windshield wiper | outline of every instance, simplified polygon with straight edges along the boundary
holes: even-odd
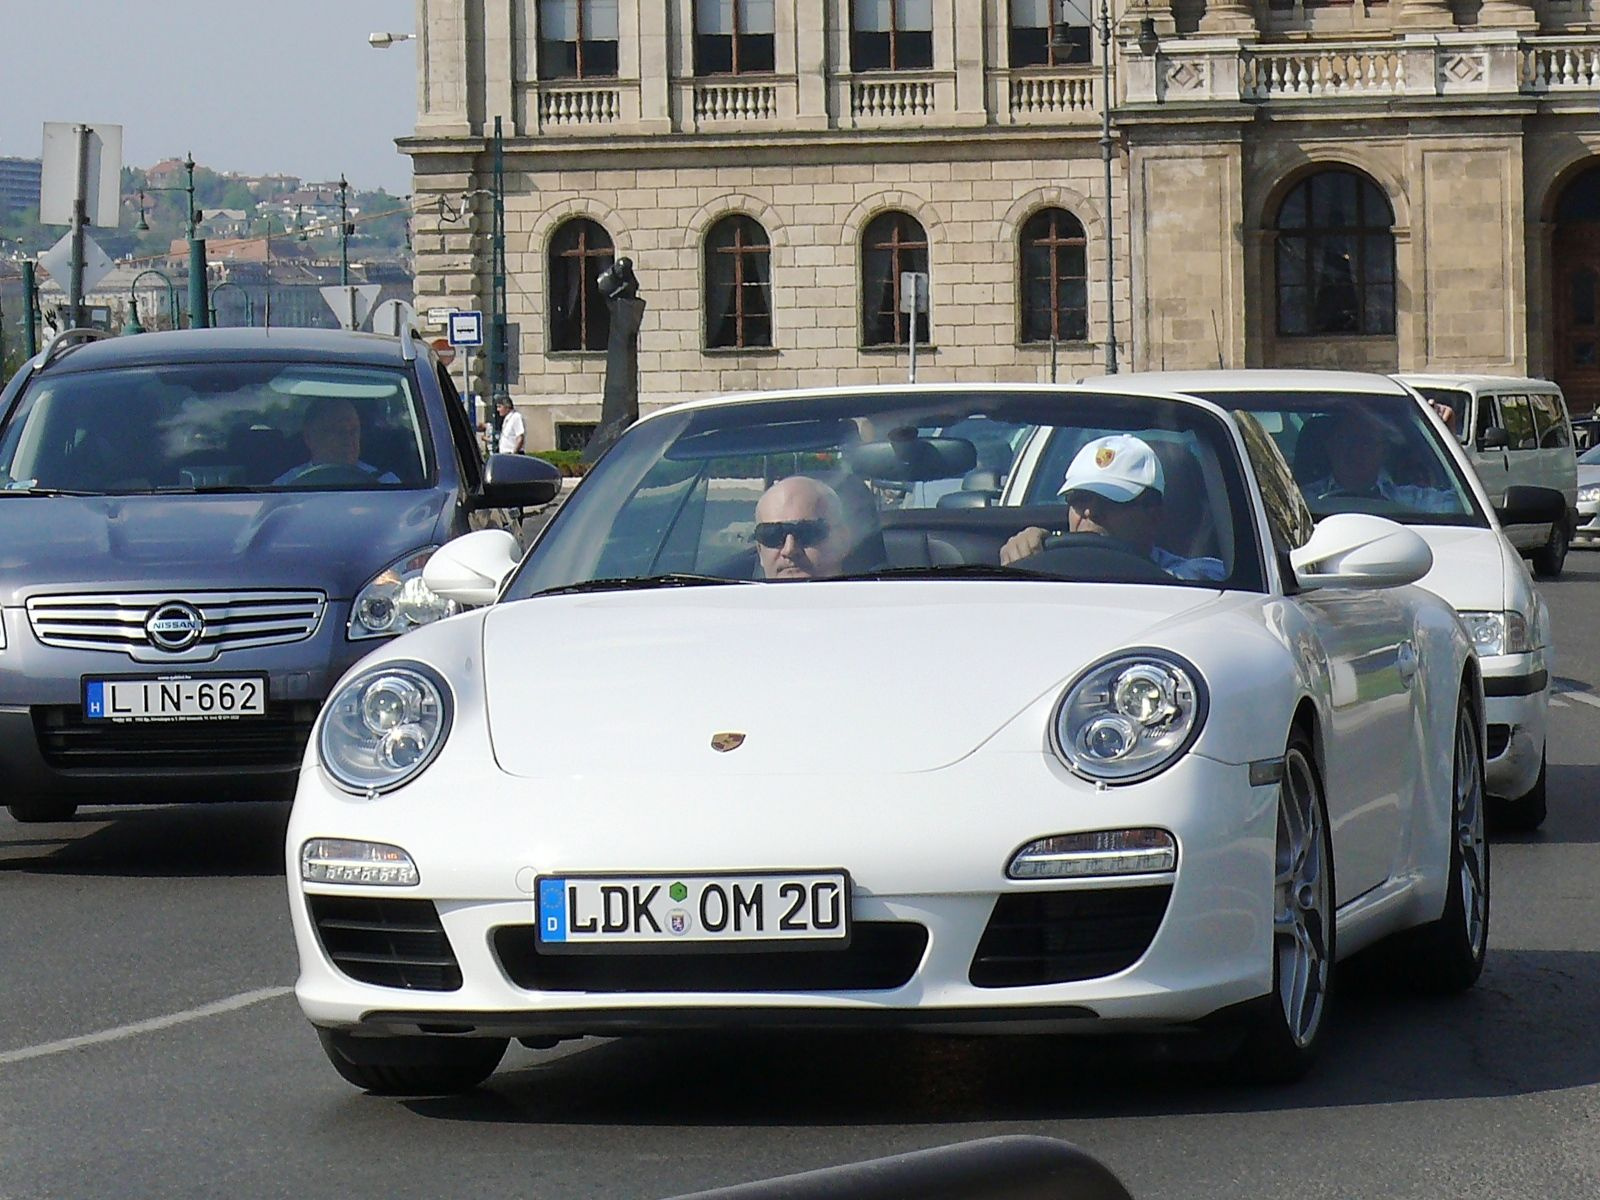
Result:
[[[887,567],[869,571],[832,577],[835,580],[926,579],[956,578],[996,580],[1024,578],[1033,580],[1050,579],[1049,575],[1017,566],[977,563],[960,563]]]
[[[713,575],[672,572],[658,575],[605,578],[588,580],[535,592],[533,596],[546,596],[590,592],[625,590],[640,590],[664,587],[682,587],[753,583],[755,580],[735,579]]]
[[[252,493],[263,490],[251,485],[235,484],[215,484],[207,485],[163,487],[153,489],[148,493],[134,493],[139,494],[174,495],[205,494],[243,494]]]
[[[30,486],[32,487],[0,487],[0,496],[12,495],[17,496],[58,496],[81,497],[107,495],[103,492],[47,487]]]

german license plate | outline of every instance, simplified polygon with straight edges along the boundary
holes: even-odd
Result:
[[[538,880],[537,923],[539,945],[553,951],[590,949],[609,946],[660,947],[688,944],[789,943],[799,946],[848,945],[849,936],[849,881],[844,871],[794,871],[719,875],[576,876],[542,877]]]
[[[141,722],[230,719],[266,715],[267,677],[259,675],[240,676],[146,677],[119,677],[84,680],[84,719]]]

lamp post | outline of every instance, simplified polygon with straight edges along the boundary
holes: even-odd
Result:
[[[1113,140],[1111,130],[1111,52],[1112,36],[1108,0],[1101,0],[1099,24],[1100,43],[1102,52],[1102,127],[1100,142],[1104,170],[1105,202],[1104,220],[1106,269],[1104,286],[1107,321],[1105,364],[1107,374],[1116,374],[1118,370],[1117,342],[1115,323],[1114,290],[1113,183]]]
[[[185,159],[186,183],[181,187],[149,187],[148,190],[186,192],[186,228],[188,247],[188,293],[191,328],[204,328],[208,326],[207,278],[206,248],[204,240],[197,237],[197,224],[201,216],[195,205],[194,161],[190,153]],[[139,189],[140,204],[140,218],[134,229],[143,232],[150,229],[146,216],[146,189]]]
[[[176,286],[171,278],[159,269],[151,267],[140,271],[130,283],[130,317],[123,330],[124,335],[132,335],[144,332],[144,328],[139,322],[137,305],[138,297],[137,290],[139,282],[145,275],[154,274],[165,283],[168,297],[170,321],[172,329],[178,329],[180,322],[180,314]]]
[[[416,34],[408,32],[374,32],[369,34],[369,44],[375,48],[386,49],[398,42],[413,40]]]
[[[245,326],[253,326],[253,303],[250,294],[237,282],[230,280],[224,280],[211,290],[211,300],[213,307],[210,315],[213,327],[219,325],[217,316],[216,303],[217,296],[226,289],[231,287],[239,291],[243,299],[244,321]]]
[[[348,245],[351,226],[349,220],[347,197],[349,185],[342,171],[339,181],[340,205],[340,286],[349,286],[349,268]]]

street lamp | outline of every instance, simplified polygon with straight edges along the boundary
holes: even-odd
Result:
[[[376,48],[388,48],[398,42],[413,40],[416,34],[407,32],[374,32],[369,34],[369,44]]]
[[[178,329],[180,324],[180,313],[177,296],[176,286],[171,278],[159,268],[149,267],[138,272],[130,283],[130,316],[123,330],[124,335],[138,334],[145,331],[138,318],[138,284],[145,275],[154,274],[165,283],[168,297],[171,328]]]
[[[244,326],[253,326],[253,302],[249,292],[238,283],[231,280],[224,280],[211,290],[211,299],[213,306],[211,314],[211,321],[214,326],[218,324],[216,306],[217,296],[227,288],[231,287],[239,291],[243,298]]]
[[[146,212],[146,191],[184,191],[187,199],[186,221],[189,261],[188,285],[191,327],[203,328],[208,326],[208,315],[205,241],[197,236],[197,224],[202,217],[195,204],[194,161],[190,153],[185,159],[186,183],[182,186],[151,186],[139,189],[140,205],[140,218],[134,227],[136,231],[145,232],[149,230]]]
[[[342,171],[339,181],[340,203],[340,286],[349,286],[348,242],[351,229],[349,218],[347,198],[349,185]]]

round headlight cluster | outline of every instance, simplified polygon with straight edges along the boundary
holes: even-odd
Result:
[[[1052,740],[1059,755],[1072,770],[1092,780],[1124,784],[1147,778],[1168,766],[1192,743],[1205,719],[1206,696],[1200,674],[1190,663],[1164,652],[1147,651],[1122,654],[1093,666],[1068,688],[1056,711]]]
[[[322,765],[339,785],[357,793],[391,790],[415,776],[432,760],[448,735],[452,716],[449,689],[433,670],[416,663],[388,664],[363,672],[340,689],[326,705],[319,735],[319,752]]]
[[[352,604],[347,633],[352,640],[398,634],[455,614],[460,609],[456,603],[439,596],[426,586],[422,577],[423,570],[436,547],[426,547],[390,564],[365,584]]]

